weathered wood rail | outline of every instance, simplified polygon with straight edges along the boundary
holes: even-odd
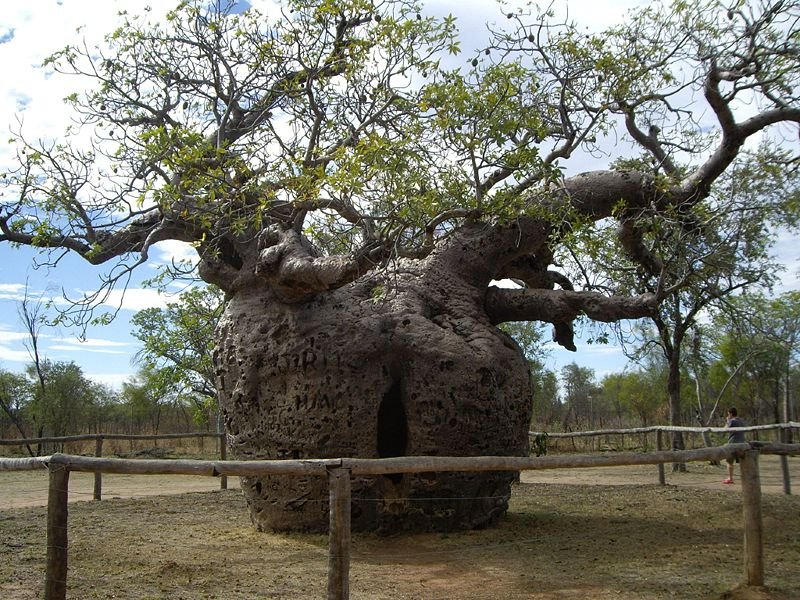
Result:
[[[79,434],[66,436],[12,439],[0,439],[0,446],[19,445],[28,445],[40,443],[63,443],[87,441],[99,439],[133,441],[160,440],[191,438],[203,438],[207,437],[216,438],[224,437],[225,434],[210,432],[188,432],[184,433],[154,434],[126,434],[104,433]]]
[[[731,433],[731,429],[726,427],[693,427],[671,426],[651,426],[647,427],[624,429],[610,429],[555,433],[530,431],[529,436],[533,438],[543,436],[549,439],[565,439],[585,437],[595,437],[617,435],[619,436],[656,433],[656,449],[660,451],[664,450],[663,433],[687,433],[704,434],[717,433],[727,435]],[[759,425],[736,428],[736,430],[744,433],[764,431],[771,431],[790,432],[794,429],[800,429],[800,422],[788,422],[763,425]],[[787,457],[781,454],[780,458],[783,481],[783,490],[786,495],[791,495],[791,480]],[[662,486],[666,483],[664,463],[657,464],[658,481]]]
[[[696,450],[660,451],[649,453],[617,453],[601,455],[524,457],[493,456],[481,457],[402,457],[379,459],[340,458],[336,459],[234,461],[164,460],[142,459],[138,460],[86,457],[58,454],[47,457],[0,459],[0,472],[46,468],[51,473],[48,501],[47,560],[45,583],[45,600],[62,600],[66,599],[68,556],[68,495],[69,473],[73,471],[131,474],[163,474],[219,476],[248,476],[272,474],[326,476],[329,482],[330,504],[328,600],[343,600],[349,598],[350,533],[350,477],[404,473],[462,471],[533,470],[584,467],[602,467],[716,460],[735,458],[740,459],[743,503],[743,581],[750,586],[764,586],[763,529],[758,458],[761,454],[800,455],[800,444],[751,442]]]
[[[83,434],[65,436],[18,439],[0,439],[0,446],[26,446],[50,443],[58,443],[63,444],[95,441],[95,457],[103,457],[104,440],[139,441],[154,441],[184,439],[201,439],[209,437],[217,440],[220,460],[226,460],[227,452],[226,436],[222,433],[196,432],[188,433],[156,434],[113,434],[105,433]],[[93,499],[99,502],[102,498],[102,472],[96,470],[94,477]],[[227,489],[227,476],[223,475],[220,479],[220,489]]]
[[[621,429],[609,429],[568,432],[541,432],[529,431],[530,436],[545,435],[554,439],[560,438],[587,437],[607,435],[617,435],[644,434],[661,432],[704,433],[716,433],[727,434],[731,433],[731,428],[725,427],[695,427],[654,425],[646,427]],[[762,425],[755,425],[735,428],[738,431],[748,432],[795,429],[800,429],[800,422],[787,422]]]

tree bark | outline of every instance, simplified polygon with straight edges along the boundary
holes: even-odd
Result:
[[[674,356],[670,357],[668,368],[668,379],[667,384],[669,400],[669,415],[670,425],[677,426],[681,425],[681,418],[682,406],[680,388],[680,376],[679,353],[675,351]],[[672,437],[672,450],[685,450],[685,445],[683,435],[681,432],[673,432]],[[673,465],[673,472],[685,472],[686,468],[685,463],[677,463]]]
[[[233,456],[238,459],[284,459],[352,457],[371,458],[419,455],[477,456],[482,455],[527,456],[531,412],[529,368],[517,344],[490,322],[484,307],[486,290],[454,275],[448,261],[435,257],[401,263],[391,278],[369,276],[301,302],[286,303],[269,288],[252,286],[233,293],[217,329],[218,345],[215,355],[218,387]],[[353,479],[353,529],[392,532],[407,529],[445,530],[490,525],[505,513],[515,472],[408,474]],[[327,483],[323,478],[267,477],[243,478],[243,489],[255,526],[267,530],[324,530],[328,525]]]

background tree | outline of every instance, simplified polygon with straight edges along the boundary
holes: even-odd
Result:
[[[88,407],[85,424],[78,430],[85,429],[94,433],[104,433],[112,430],[114,423],[117,419],[117,414],[119,406],[119,393],[114,389],[109,386],[90,380],[86,390],[88,396],[87,401]]]
[[[37,436],[42,437],[58,437],[80,432],[83,428],[84,423],[88,422],[93,411],[93,406],[98,397],[95,384],[85,377],[80,367],[73,362],[44,360],[30,365],[27,370],[28,381],[35,382],[31,401],[27,409],[33,422],[37,423]],[[64,447],[60,442],[43,446],[40,450],[47,451],[51,448],[60,451]]]
[[[60,72],[83,74],[96,88],[69,96],[78,124],[64,138],[36,143],[17,136],[18,166],[8,172],[0,216],[0,241],[77,253],[93,264],[110,264],[108,286],[121,282],[161,239],[193,242],[200,256],[199,276],[223,289],[228,301],[216,332],[215,373],[233,454],[240,458],[289,458],[352,455],[381,457],[414,454],[527,454],[531,380],[527,360],[497,325],[511,320],[553,323],[558,343],[575,350],[571,321],[578,316],[606,322],[657,315],[658,303],[689,283],[672,257],[679,237],[694,248],[715,247],[728,237],[714,218],[727,172],[755,160],[742,149],[755,136],[773,141],[761,149],[758,170],[794,159],[776,150],[782,125],[799,123],[796,3],[782,0],[738,4],[731,9],[715,1],[648,6],[606,32],[590,33],[545,14],[512,13],[464,68],[444,69],[439,60],[461,52],[453,18],[432,19],[410,0],[288,1],[272,15],[232,14],[233,4],[184,2],[165,16],[126,16],[102,45],[80,44],[58,51],[46,65]],[[505,512],[513,473],[405,476],[354,482],[354,498],[399,497],[390,510],[375,502],[353,517],[356,528],[462,527],[489,524]],[[276,477],[242,481],[254,522],[265,528],[323,528],[327,522],[325,483]],[[597,151],[605,135],[635,144],[662,167],[657,178],[651,169],[607,169],[565,177],[566,160],[579,151]],[[587,266],[582,256],[595,237],[616,245],[618,255],[647,275],[648,291],[576,277],[565,267],[575,256],[579,274],[603,273],[608,265]],[[472,499],[426,508],[411,501],[415,496]],[[504,290],[489,283],[511,277],[525,287]],[[785,189],[794,189],[794,170],[785,170]],[[703,104],[690,111],[689,97]]]
[[[731,403],[744,407],[745,413],[753,422],[768,421],[774,422],[791,420],[795,414],[791,383],[793,370],[797,369],[797,343],[800,338],[800,293],[793,290],[771,300],[757,294],[741,295],[732,305],[732,311],[718,315],[715,324],[719,331],[719,359],[713,367],[716,382],[735,375],[728,397]]]
[[[44,306],[41,297],[35,301],[30,297],[27,283],[24,296],[18,307],[18,315],[24,326],[28,337],[25,344],[32,362],[27,372],[28,376],[35,375],[35,379],[38,389],[34,394],[43,399],[46,395],[47,381],[44,366],[45,358],[39,352],[39,337],[45,321],[44,312]],[[45,437],[45,424],[40,419],[39,411],[31,410],[31,417],[36,437]],[[41,443],[37,447],[37,454],[41,454],[42,450]]]
[[[563,426],[564,431],[579,429],[593,429],[598,415],[602,412],[600,405],[601,400],[593,369],[579,366],[575,363],[570,363],[562,368],[561,375],[564,390],[563,397],[565,408]]]
[[[216,416],[219,412],[212,359],[214,343],[214,331],[224,308],[222,292],[214,286],[192,287],[181,295],[178,301],[167,304],[166,308],[152,308],[141,311],[134,315],[131,321],[134,328],[132,334],[144,343],[136,359],[146,369],[149,378],[157,379],[161,390],[169,390],[180,398],[190,402],[193,407],[196,421],[201,424],[208,424],[210,414]]]
[[[539,430],[548,430],[559,421],[561,413],[561,404],[558,393],[558,379],[556,373],[546,368],[545,363],[548,353],[544,347],[542,327],[536,323],[526,322],[511,322],[500,325],[501,330],[508,334],[516,341],[528,362],[531,384],[531,399],[532,405],[531,428]]]
[[[533,402],[532,413],[532,428],[541,431],[550,431],[563,420],[564,407],[559,394],[559,384],[556,372],[546,368],[542,361],[538,360],[530,363],[532,383]]]
[[[25,407],[31,403],[31,391],[29,383],[23,375],[10,372],[0,368],[0,407],[4,416],[16,431],[20,438],[30,438],[26,423],[24,412]],[[35,456],[35,451],[27,444],[26,449],[31,456]],[[4,425],[3,432],[8,429]]]
[[[612,407],[619,427],[634,426],[646,427],[658,423],[666,405],[666,397],[665,374],[663,370],[657,371],[640,369],[607,375],[601,381],[602,393]]]
[[[41,430],[44,437],[89,433],[113,433],[150,434],[165,431],[174,432],[195,431],[196,423],[192,421],[190,401],[169,387],[163,388],[161,379],[146,369],[124,383],[120,392],[86,377],[78,366],[71,362],[57,362],[44,359],[40,365],[46,384],[42,391],[35,365],[31,362],[21,374],[0,369],[0,438],[25,438],[36,437],[31,430],[35,423]],[[38,448],[26,447],[27,452],[33,456],[40,452],[49,452],[62,446],[50,444]]]
[[[142,366],[135,375],[123,383],[121,393],[121,401],[129,417],[128,424],[130,432],[146,430],[154,435],[160,433],[165,420],[169,419],[167,431],[190,430],[192,421],[187,411],[187,403],[191,402],[190,398],[180,392],[180,386],[164,379],[163,372],[148,366]],[[175,419],[176,415],[180,415],[182,419]]]

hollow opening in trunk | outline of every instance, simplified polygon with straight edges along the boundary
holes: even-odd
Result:
[[[401,384],[399,380],[394,380],[384,395],[378,410],[377,437],[377,449],[379,458],[397,457],[406,455],[408,439],[408,427],[405,409],[403,405]],[[387,475],[387,478],[397,484],[402,478],[402,473]]]

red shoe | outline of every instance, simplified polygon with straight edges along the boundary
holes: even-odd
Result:
[[[732,479],[726,479],[721,482],[724,484],[732,484],[734,483]]]

